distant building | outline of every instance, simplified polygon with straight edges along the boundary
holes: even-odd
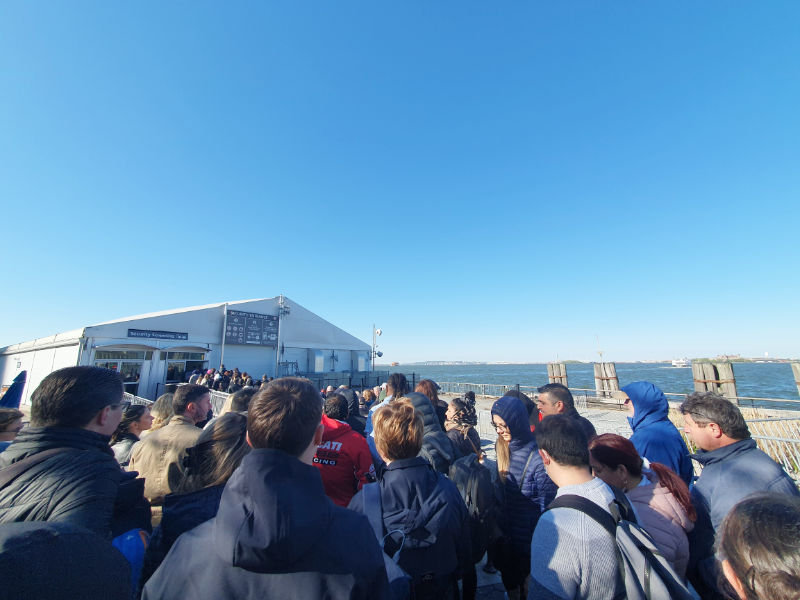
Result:
[[[370,346],[285,297],[280,297],[221,303],[159,312],[124,318],[0,348],[0,384],[8,385],[21,370],[28,370],[28,376],[22,402],[28,405],[30,394],[49,373],[68,366],[93,365],[114,369],[123,375],[126,392],[150,399],[156,398],[171,384],[183,383],[193,369],[219,368],[222,363],[229,369],[236,367],[254,377],[339,372],[361,373],[370,370]]]

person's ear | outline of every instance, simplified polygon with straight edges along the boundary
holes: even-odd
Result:
[[[554,404],[554,405],[558,412],[559,413],[561,413],[564,409],[564,405],[563,401],[559,400]]]
[[[544,465],[549,465],[551,461],[551,458],[547,452],[541,449],[538,449],[539,454],[542,459]]]
[[[246,441],[250,448],[253,448],[253,445],[251,441],[249,436],[249,432],[246,432]]]
[[[711,422],[708,425],[709,430],[714,438],[720,438],[723,434],[723,433],[719,425],[716,423]]]
[[[315,431],[314,436],[314,445],[317,446],[321,444],[324,432],[324,425],[320,422]]]
[[[728,560],[726,559],[721,562],[723,574],[734,589],[737,594],[742,600],[746,600],[746,592],[741,581],[734,572]]]
[[[97,413],[94,420],[97,425],[104,427],[109,419],[109,414],[113,408],[109,405],[107,405]]]

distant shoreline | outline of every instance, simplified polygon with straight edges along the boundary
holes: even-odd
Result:
[[[599,361],[561,360],[563,361],[531,362],[483,361],[428,361],[401,363],[396,365],[382,364],[376,364],[375,369],[384,368],[388,369],[399,367],[430,366],[460,366],[483,365],[546,365],[555,362],[566,364],[592,364]],[[691,361],[700,363],[721,362],[765,364],[774,363],[790,363],[800,360],[795,358],[728,358],[720,357],[718,358],[692,358]],[[604,361],[618,364],[671,364],[672,359],[664,360],[622,361]]]

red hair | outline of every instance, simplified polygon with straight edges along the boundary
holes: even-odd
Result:
[[[632,442],[624,437],[614,434],[608,433],[593,437],[589,442],[590,454],[594,460],[614,470],[619,465],[623,465],[633,477],[642,477],[643,462]],[[691,521],[695,521],[697,517],[696,512],[691,502],[688,486],[668,467],[659,463],[650,463],[650,468],[656,475],[660,484],[664,486],[675,498],[684,510]]]

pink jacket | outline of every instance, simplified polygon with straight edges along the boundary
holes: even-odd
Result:
[[[683,508],[667,488],[661,485],[655,473],[646,470],[642,473],[653,485],[638,486],[626,493],[635,510],[641,526],[652,536],[657,548],[680,576],[685,577],[689,556],[689,547],[687,533],[695,527]]]

